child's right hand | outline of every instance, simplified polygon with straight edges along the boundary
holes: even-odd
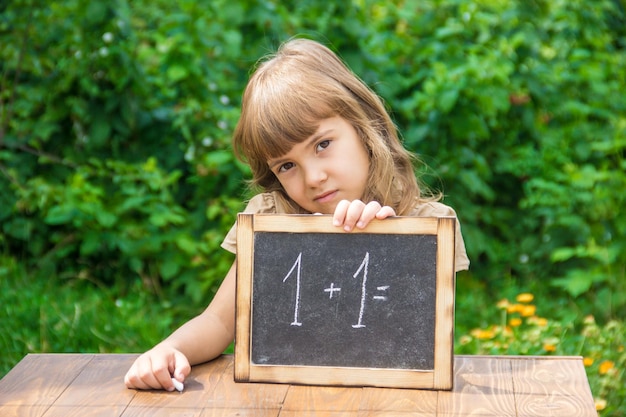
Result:
[[[342,227],[346,232],[350,232],[355,227],[361,229],[365,228],[370,221],[374,219],[384,219],[388,217],[392,217],[396,215],[395,210],[389,206],[383,206],[376,201],[372,201],[367,204],[359,200],[347,201],[349,200],[343,200],[338,203],[335,209],[333,216],[333,226]]]
[[[141,389],[164,389],[172,392],[175,388],[171,378],[175,378],[182,383],[189,374],[191,367],[187,358],[182,352],[168,345],[160,344],[138,357],[130,368],[125,377],[125,383],[128,388]]]

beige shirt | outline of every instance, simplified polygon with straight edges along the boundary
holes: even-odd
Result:
[[[244,213],[285,213],[285,208],[280,205],[279,200],[275,198],[274,192],[258,194],[251,199],[245,208]],[[456,216],[455,211],[450,207],[438,202],[429,202],[416,206],[409,215],[419,217],[433,217]],[[457,217],[456,227],[455,246],[455,268],[457,272],[463,270],[469,269],[470,262],[467,255],[461,231],[461,227]],[[236,222],[226,236],[221,246],[230,252],[236,253]]]

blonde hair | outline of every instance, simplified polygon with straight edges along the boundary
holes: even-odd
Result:
[[[415,206],[417,201],[430,199],[423,196],[414,171],[414,156],[404,148],[399,139],[397,130],[380,98],[362,81],[327,47],[317,42],[305,39],[292,39],[281,46],[278,51],[261,62],[250,79],[243,95],[241,115],[233,136],[233,145],[236,156],[250,165],[253,174],[252,183],[267,192],[278,190],[283,199],[282,203],[290,213],[300,213],[305,212],[286,193],[278,180],[267,164],[268,160],[284,155],[295,145],[310,137],[318,128],[321,120],[339,115],[354,127],[370,156],[370,171],[363,201],[377,201],[381,204],[393,207],[398,215],[408,214]]]

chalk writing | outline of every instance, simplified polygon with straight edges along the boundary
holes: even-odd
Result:
[[[369,263],[369,252],[367,252],[361,264],[358,269],[352,277],[356,278],[362,270],[363,272],[363,278],[361,288],[361,298],[359,314],[358,320],[357,324],[356,324],[351,327],[356,328],[362,328],[366,327],[362,323],[363,316],[365,307],[366,289],[367,275]]]
[[[387,300],[387,296],[385,295],[375,295],[374,294],[373,299],[378,300],[385,301]],[[377,289],[379,291],[386,291],[391,286],[387,285],[384,285],[386,286],[378,286]]]
[[[341,290],[341,288],[334,287],[334,283],[331,283],[330,287],[325,289],[324,290],[324,291],[329,293],[329,299],[332,299],[335,292],[340,292]]]
[[[366,306],[368,270],[370,255],[367,251],[357,271],[353,274],[353,278],[357,278],[362,272],[362,280],[360,286],[361,291],[359,313],[357,323],[352,325],[353,328],[363,328],[367,327],[363,323],[363,318]],[[290,270],[282,280],[284,284],[296,269],[296,287],[294,305],[294,317],[291,326],[303,326],[299,316],[301,304],[301,276],[302,252],[300,252]],[[335,287],[335,283],[331,282],[330,286],[323,290],[328,293],[329,299],[332,299],[335,294],[341,292],[341,287]],[[378,294],[371,297],[375,300],[386,301],[388,296]],[[389,289],[390,285],[383,285],[376,288],[378,292],[383,292]]]
[[[302,252],[300,252],[294,264],[284,278],[283,283],[287,280],[297,266],[296,283],[295,303],[294,312],[294,319],[291,325],[296,326],[303,326],[299,319],[300,298],[301,280],[301,262]]]

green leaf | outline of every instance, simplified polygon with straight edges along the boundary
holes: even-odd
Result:
[[[58,225],[70,223],[74,218],[77,212],[73,206],[65,205],[58,205],[52,207],[48,212],[44,220],[46,224],[54,225]]]
[[[571,296],[576,297],[588,291],[593,283],[593,279],[588,275],[586,276],[583,274],[578,273],[564,278],[552,279],[551,285],[561,288],[568,292]]]

